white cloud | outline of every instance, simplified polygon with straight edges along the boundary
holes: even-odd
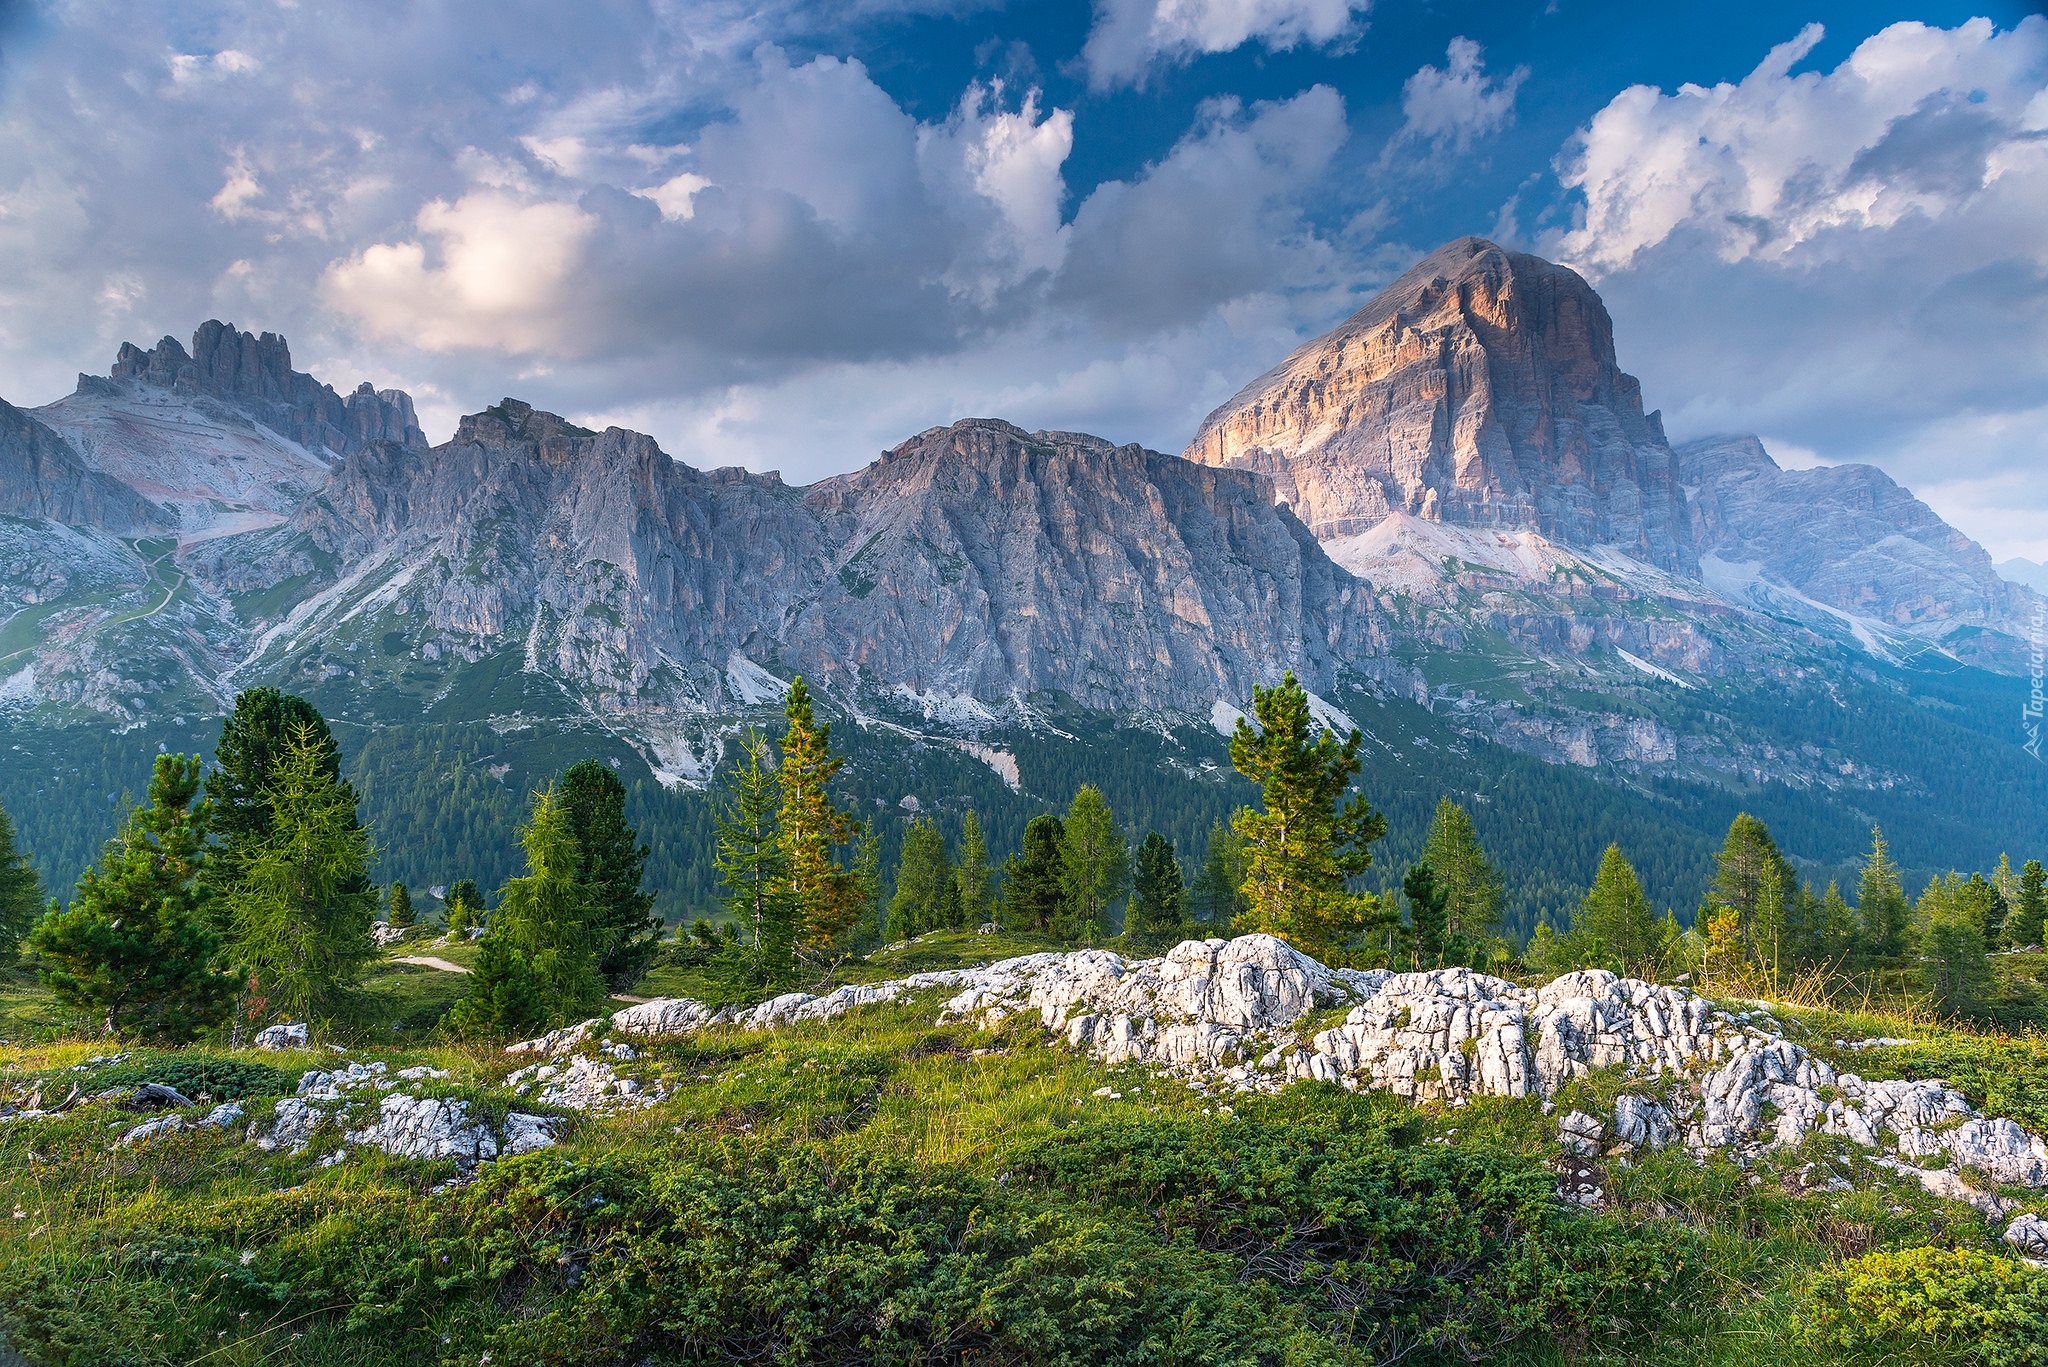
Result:
[[[1284,51],[1303,44],[1320,45],[1335,43],[1355,33],[1354,19],[1369,10],[1371,0],[1097,0],[1094,24],[1084,45],[1083,58],[1091,85],[1099,89],[1141,82],[1155,64],[1188,62],[1201,55],[1231,51],[1256,39],[1272,51]]]
[[[1813,28],[1775,50],[1741,83],[1622,91],[1560,154],[1560,177],[1584,198],[1577,222],[1537,246],[1594,277],[1615,319],[1622,363],[1642,378],[1647,403],[1663,407],[1674,440],[1727,430],[1767,432],[1815,462],[1876,462],[1998,554],[2037,544],[2048,519],[2048,428],[2037,417],[2048,404],[2048,70],[2048,20],[2031,16],[2006,32],[1978,19],[1948,30],[1899,23],[1869,38],[1833,71],[1792,73],[1819,35]]]
[[[1460,35],[1449,42],[1444,69],[1425,64],[1404,84],[1402,102],[1404,123],[1387,150],[1405,142],[1424,142],[1435,148],[1453,147],[1460,152],[1468,150],[1474,139],[1500,131],[1512,122],[1517,91],[1530,74],[1528,66],[1519,66],[1505,76],[1489,80],[1485,70],[1483,50],[1479,43]]]
[[[634,192],[656,204],[665,219],[672,221],[687,220],[694,216],[694,197],[698,192],[711,186],[712,182],[707,178],[688,172],[680,172],[658,186]]]
[[[1897,23],[1865,41],[1833,73],[1788,74],[1823,37],[1816,23],[1775,49],[1741,83],[1682,87],[1672,96],[1642,85],[1626,90],[1597,115],[1560,162],[1560,180],[1584,196],[1583,220],[1555,244],[1570,259],[1601,271],[1621,267],[1683,226],[1712,240],[1724,259],[1792,260],[1828,253],[1839,234],[1894,227],[1910,216],[1936,218],[1957,211],[2002,180],[2017,179],[2033,190],[2045,166],[2040,102],[2048,57],[2048,21],[2033,16],[2002,34],[1981,18],[1947,31],[1915,23]]]

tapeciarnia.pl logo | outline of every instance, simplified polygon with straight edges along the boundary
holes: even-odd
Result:
[[[2042,721],[2044,713],[2044,677],[2048,674],[2048,632],[2048,603],[2037,602],[2032,613],[2029,636],[2031,645],[2030,670],[2031,691],[2023,709],[2022,724],[2027,737],[2023,748],[2038,761],[2042,759]]]

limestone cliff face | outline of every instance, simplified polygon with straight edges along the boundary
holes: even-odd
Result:
[[[1088,707],[1210,709],[1294,669],[1310,687],[1330,686],[1341,663],[1374,656],[1387,642],[1375,602],[1273,498],[1263,479],[1072,433],[1028,433],[1002,421],[974,420],[920,434],[863,471],[802,490],[737,470],[700,472],[669,458],[650,438],[618,429],[592,434],[512,399],[464,420],[453,441],[425,452],[381,442],[356,450],[283,528],[197,547],[184,561],[208,584],[233,591],[331,567],[325,596],[337,613],[367,607],[421,624],[433,648],[475,656],[521,641],[530,666],[575,682],[606,707],[706,707],[751,700],[760,665],[848,691],[876,687],[991,701],[1054,690]],[[315,628],[326,609],[318,604],[292,629]]]
[[[1684,571],[1694,565],[1680,488],[1658,415],[1643,411],[1639,384],[1616,365],[1611,321],[1596,292],[1574,271],[1467,237],[1431,253],[1336,330],[1301,347],[1209,416],[1184,454],[1198,463],[1260,470],[1320,539],[1362,535],[1393,511],[1468,526],[1536,531],[1568,546],[1612,545],[1661,568]]]
[[[166,514],[122,483],[86,466],[63,438],[30,415],[0,399],[0,515],[53,521],[73,526],[94,528],[118,537],[145,535],[166,526]]]
[[[1681,478],[1688,491],[1692,533],[1710,578],[1733,589],[1752,577],[1793,591],[1820,604],[1923,636],[1956,627],[1986,627],[2022,638],[2031,592],[2000,577],[1988,553],[1876,467],[1854,464],[1798,470],[1782,470],[1754,435],[1704,437],[1676,448]]]
[[[790,654],[820,668],[903,683],[919,691],[987,698],[1052,689],[1090,707],[1172,707],[1206,712],[1217,699],[1240,702],[1291,667],[1310,688],[1330,687],[1340,662],[1382,654],[1387,639],[1371,595],[1325,555],[1300,521],[1274,505],[1266,481],[1245,471],[1207,469],[1167,455],[1075,433],[1025,431],[1004,421],[967,420],[921,433],[858,473],[812,487],[807,500],[816,509],[848,516],[827,575],[782,633]]]

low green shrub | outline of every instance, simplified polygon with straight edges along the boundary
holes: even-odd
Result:
[[[2021,1262],[1971,1250],[1922,1247],[1864,1255],[1820,1276],[1815,1283],[1805,1327],[1809,1341],[1820,1347],[1942,1348],[1958,1350],[1988,1367],[2041,1367],[2048,1362],[2048,1273]]]
[[[256,1062],[187,1051],[145,1051],[117,1063],[86,1074],[84,1084],[96,1090],[153,1083],[171,1087],[194,1100],[204,1094],[218,1101],[293,1094],[299,1074]]]

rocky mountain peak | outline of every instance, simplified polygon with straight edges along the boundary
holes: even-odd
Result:
[[[119,536],[136,536],[163,529],[167,522],[165,511],[151,504],[126,485],[89,467],[60,435],[29,414],[0,399],[0,515],[47,520],[75,526],[95,528]]]
[[[1639,383],[1616,363],[1611,319],[1590,284],[1570,269],[1469,236],[1433,251],[1337,328],[1301,347],[1210,415],[1184,454],[1190,461],[1262,470],[1320,539],[1334,540],[1366,533],[1392,511],[1468,526],[1535,531],[1571,546],[1611,545],[1661,568],[1686,570],[1694,566],[1683,502],[1659,415],[1643,410]]]

